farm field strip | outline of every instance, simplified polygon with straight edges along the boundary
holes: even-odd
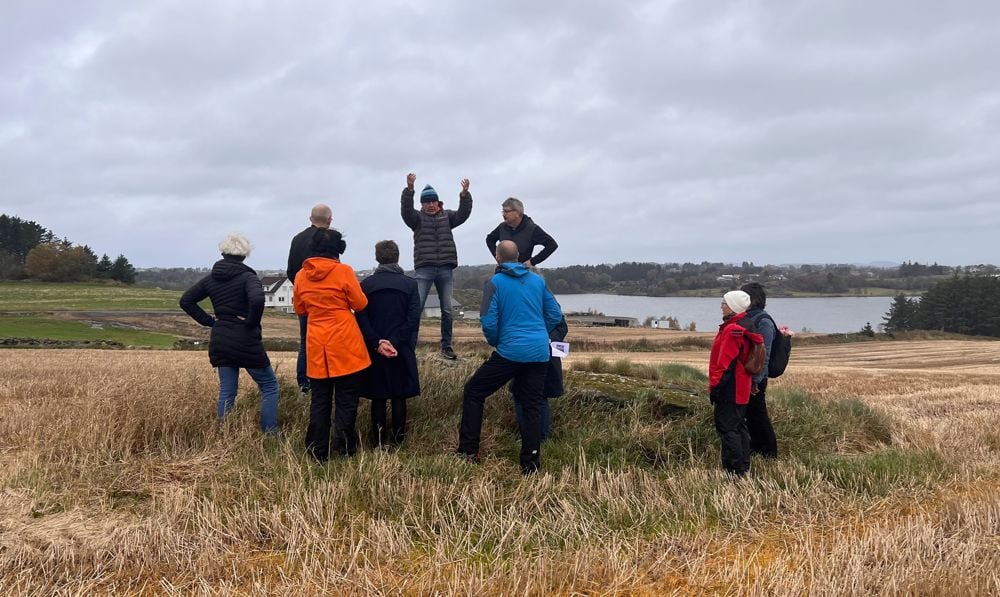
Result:
[[[455,412],[420,418],[426,402],[415,403],[415,425],[436,427],[398,454],[366,450],[351,462],[331,464],[325,472],[303,461],[298,441],[262,442],[256,432],[252,385],[244,375],[234,423],[217,432],[212,424],[217,380],[204,351],[0,350],[0,466],[0,588],[6,593],[71,592],[227,592],[252,594],[337,592],[482,593],[501,586],[518,593],[577,592],[668,594],[726,593],[739,583],[747,594],[990,593],[1000,590],[1000,439],[1000,383],[991,342],[954,342],[921,361],[907,353],[921,351],[923,342],[901,349],[885,343],[798,347],[788,374],[774,382],[774,391],[802,391],[826,401],[855,396],[888,416],[892,429],[890,443],[871,455],[847,444],[833,457],[837,467],[822,474],[790,458],[759,464],[759,477],[740,483],[721,482],[716,463],[693,463],[664,474],[651,469],[609,469],[568,446],[574,464],[523,482],[505,479],[510,464],[501,456],[472,468],[443,456],[454,445]],[[480,354],[449,365],[429,352],[422,355],[426,397],[447,391],[451,405]],[[688,362],[703,369],[707,350],[670,353],[606,353],[607,360]],[[855,484],[851,462],[884,458],[891,464]],[[272,352],[272,363],[286,382],[294,377],[295,353]],[[507,405],[496,397],[488,404],[487,442]],[[284,411],[308,409],[308,402],[283,394]],[[399,512],[382,505],[400,492],[410,498]],[[894,353],[914,368],[903,370],[882,366]],[[564,416],[574,411],[565,397],[553,406]],[[569,363],[589,361],[596,353],[579,353]],[[634,434],[653,429],[637,419]],[[681,510],[690,518],[669,518]]]

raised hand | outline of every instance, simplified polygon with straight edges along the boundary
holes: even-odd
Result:
[[[410,190],[414,190],[414,184],[416,179],[416,175],[413,173],[409,173],[406,178],[407,186]]]
[[[469,179],[466,178],[461,180],[462,193],[467,193],[469,190],[470,183]]]

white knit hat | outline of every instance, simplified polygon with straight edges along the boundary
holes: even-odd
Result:
[[[724,300],[731,310],[738,314],[746,311],[750,305],[751,301],[749,294],[740,290],[735,290],[726,293],[723,298]]]

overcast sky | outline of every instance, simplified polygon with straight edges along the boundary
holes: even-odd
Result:
[[[457,208],[460,178],[472,179],[473,216],[455,232],[462,264],[489,262],[483,237],[500,222],[500,202],[510,195],[524,200],[526,212],[561,244],[546,266],[627,261],[854,262],[914,260],[952,264],[1000,263],[1000,2],[895,1],[619,2],[377,2],[61,2],[0,0],[0,212],[30,219],[99,253],[124,254],[137,266],[209,266],[225,233],[240,230],[256,245],[248,263],[259,269],[284,268],[290,237],[308,225],[308,210],[318,201],[329,203],[349,245],[342,260],[360,269],[374,265],[372,244],[387,237],[400,241],[404,267],[412,267],[412,234],[399,219],[399,195],[409,171],[437,188],[447,208]]]

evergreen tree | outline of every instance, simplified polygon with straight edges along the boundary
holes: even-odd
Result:
[[[1000,337],[1000,278],[989,276],[974,276],[960,277],[956,275],[951,278],[940,282],[930,288],[918,304],[914,316],[914,328],[943,331],[962,334]]]
[[[79,249],[82,251],[83,261],[81,271],[80,273],[83,278],[94,278],[97,274],[97,270],[98,260],[96,255],[88,245],[84,245]]]
[[[4,254],[4,261],[13,265],[24,266],[29,252],[40,244],[52,242],[55,238],[52,232],[32,221],[25,221],[15,217],[0,213],[0,254]],[[9,277],[19,277],[21,273],[20,268],[5,268],[5,273],[13,273],[17,275]]]
[[[103,254],[96,266],[96,277],[100,279],[106,279],[111,278],[111,274],[113,265],[107,254]]]
[[[135,268],[132,266],[124,255],[120,254],[113,263],[111,269],[111,278],[118,281],[128,284],[134,283],[136,275]]]
[[[889,310],[883,318],[884,322],[883,330],[887,333],[891,333],[910,330],[914,328],[914,319],[918,301],[909,299],[904,294],[899,294],[894,297]]]

